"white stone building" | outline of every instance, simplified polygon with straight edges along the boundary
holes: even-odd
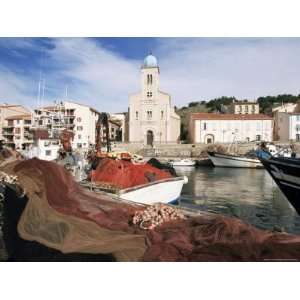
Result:
[[[293,141],[300,142],[300,113],[277,112],[275,115],[275,129],[274,131],[275,139],[282,142],[286,142]]]
[[[121,134],[121,138],[120,142],[123,142],[128,141],[128,134],[127,130],[126,121],[127,113],[113,113],[115,114],[110,114],[110,119],[111,121],[115,121],[120,124],[119,131]]]
[[[228,113],[233,114],[259,114],[259,105],[257,102],[251,101],[233,101],[228,107]]]
[[[75,149],[81,148],[86,149],[91,145],[95,146],[96,136],[96,123],[100,114],[97,110],[86,105],[82,104],[73,101],[67,100],[69,101],[60,101],[56,104],[52,106],[49,106],[38,109],[35,110],[34,119],[34,127],[47,128],[51,134],[56,131],[58,132],[63,129],[67,129],[74,132],[74,139],[71,146]]]
[[[159,78],[160,72],[157,60],[153,55],[148,55],[144,60],[144,62],[141,68],[141,92],[130,95],[129,100],[129,142],[134,143],[142,143],[145,145],[150,145],[162,143],[175,143],[179,141],[180,133],[180,117],[175,112],[174,107],[171,106],[171,98],[169,94],[160,91],[159,86]]]
[[[282,103],[282,104],[272,109],[272,113],[275,114],[278,112],[283,112],[290,113],[297,112],[299,109],[299,103]]]
[[[273,118],[260,114],[225,114],[203,113],[193,113],[190,118],[189,131],[190,143],[230,143],[234,141],[246,142],[255,141],[273,141]]]

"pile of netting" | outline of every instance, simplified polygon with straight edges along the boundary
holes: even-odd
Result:
[[[123,189],[140,185],[159,180],[173,177],[168,170],[162,170],[155,167],[148,163],[144,164],[133,164],[132,162],[125,160],[121,160],[109,158],[105,158],[100,160],[96,169],[91,171],[90,181],[94,182],[105,183],[110,184],[119,188]]]
[[[37,243],[64,254],[80,253],[84,255],[97,254],[108,254],[118,261],[248,261],[289,260],[300,259],[300,236],[268,231],[260,230],[238,219],[212,214],[203,214],[195,216],[189,216],[185,214],[184,218],[170,218],[150,229],[145,230],[139,227],[140,223],[134,224],[133,217],[151,209],[146,206],[124,203],[104,195],[99,195],[88,191],[78,185],[64,168],[54,163],[35,159],[16,162],[5,165],[3,171],[11,175],[18,176],[19,183],[25,191],[28,199],[23,208],[18,207],[22,201],[15,201],[14,206],[10,207],[10,216],[5,222],[13,221],[16,211],[22,211],[17,221],[17,235],[28,243]],[[4,200],[7,205],[13,200],[10,195]],[[18,247],[19,251],[23,251],[23,247]]]
[[[0,151],[0,165],[18,159],[22,159],[22,155],[18,152],[14,150],[7,148],[2,148]]]
[[[223,154],[227,153],[227,148],[225,146],[218,144],[212,144],[208,146],[207,146],[204,151],[206,152],[211,151],[212,151]]]
[[[177,209],[170,207],[170,206],[159,203],[149,206],[149,207],[143,211],[137,211],[134,216],[133,219],[133,224],[138,225],[139,225],[140,228],[145,229],[153,229],[158,226],[162,225],[164,223],[175,220],[184,219],[185,219],[185,216]]]

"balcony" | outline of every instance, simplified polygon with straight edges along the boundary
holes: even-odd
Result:
[[[4,125],[3,128],[14,128],[14,125],[12,124],[6,124],[8,125]]]
[[[5,130],[2,134],[4,135],[2,136],[12,136],[15,134],[12,132],[5,132]]]
[[[24,132],[24,137],[30,139],[34,138],[33,137],[33,134],[29,132],[24,131],[26,132]]]
[[[65,117],[75,117],[75,113],[74,115],[75,110],[73,109],[66,109],[65,113]]]

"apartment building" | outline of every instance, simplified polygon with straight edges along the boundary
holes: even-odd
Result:
[[[16,115],[10,116],[5,118],[2,128],[2,133],[5,146],[6,145],[17,150],[28,149],[29,145],[33,143],[32,135],[30,131],[32,123],[32,114],[23,114],[21,115]]]
[[[101,113],[93,108],[83,104],[69,100],[67,101],[58,101],[52,106],[48,106],[37,109],[34,110],[34,122],[33,126],[47,129],[49,132],[51,137],[57,137],[62,129],[67,129],[74,132],[74,139],[72,143],[72,148],[82,148],[87,149],[91,145],[95,145],[96,137],[96,123],[100,114]]]
[[[3,126],[7,124],[6,119],[7,117],[24,115],[31,114],[30,110],[29,110],[21,105],[17,105],[4,103],[5,104],[0,104],[0,139],[5,141],[6,137],[4,136],[3,135]]]

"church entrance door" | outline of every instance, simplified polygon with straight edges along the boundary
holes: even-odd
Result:
[[[153,131],[149,130],[147,132],[147,145],[153,146],[153,139],[154,141]]]

